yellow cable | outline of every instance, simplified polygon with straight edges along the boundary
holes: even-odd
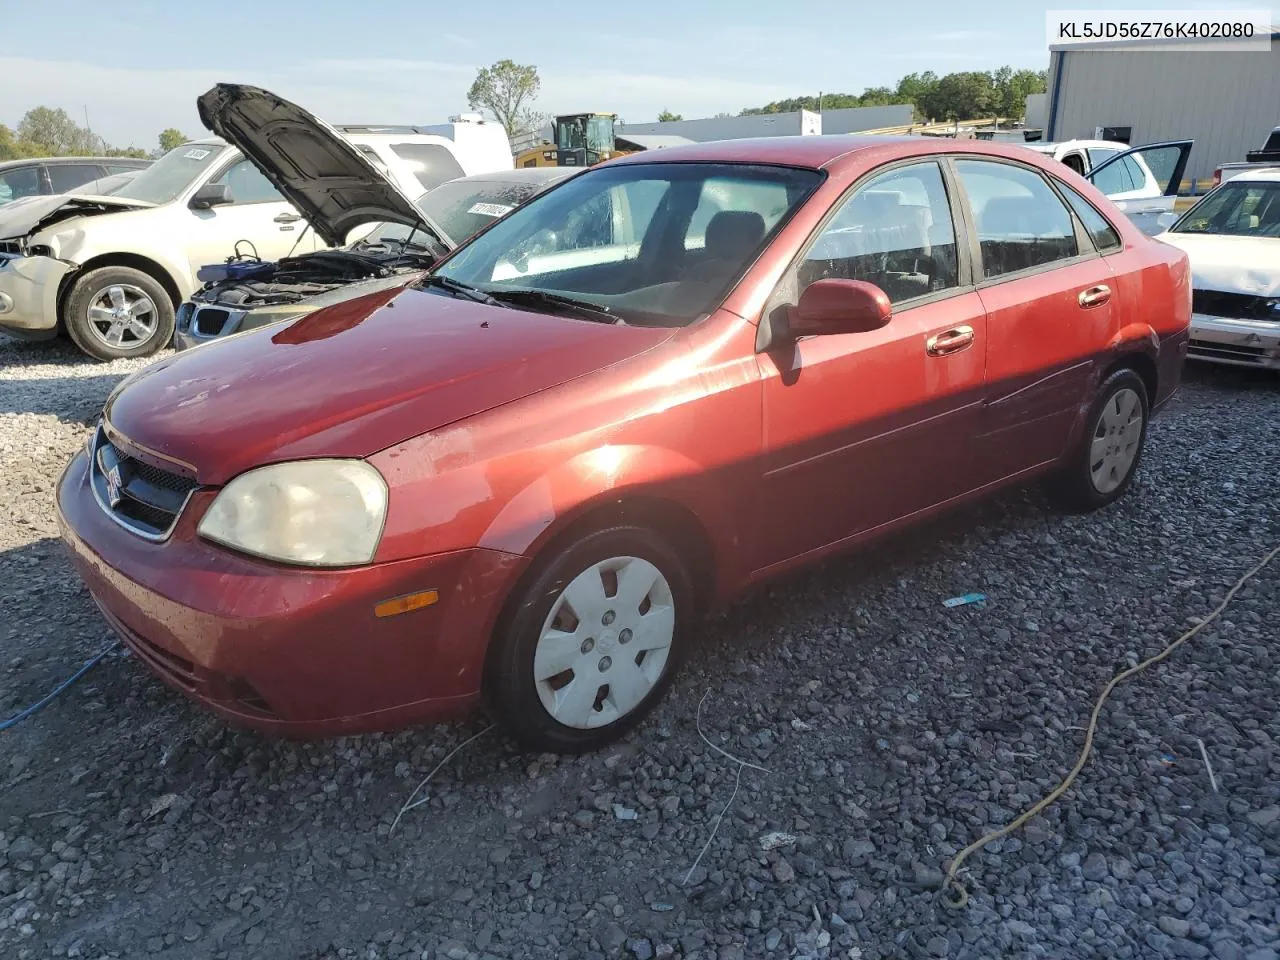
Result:
[[[985,835],[959,852],[952,862],[943,881],[940,892],[943,903],[954,909],[962,909],[968,903],[968,891],[955,877],[964,861],[972,854],[992,841],[1008,835],[1044,810],[1066,792],[1084,767],[1090,755],[1097,724],[1104,703],[1117,685],[1132,676],[1161,661],[1214,620],[1223,612],[1243,585],[1270,563],[1280,552],[1278,547],[1271,550],[1263,559],[1236,582],[1219,605],[1204,619],[1153,656],[1113,677],[1103,689],[1093,708],[1082,750],[1075,765],[1057,787],[1035,804],[1006,825]]]

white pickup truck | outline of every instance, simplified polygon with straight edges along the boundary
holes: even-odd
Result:
[[[1227,181],[1242,173],[1271,168],[1280,168],[1280,127],[1274,127],[1260,150],[1250,151],[1246,154],[1246,161],[1224,163],[1215,168],[1213,178],[1215,186]]]

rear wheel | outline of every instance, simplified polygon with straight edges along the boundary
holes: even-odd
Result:
[[[78,347],[87,354],[103,360],[148,356],[167,344],[174,334],[174,307],[169,295],[157,281],[147,274],[129,267],[111,266],[89,271],[77,279],[66,299],[64,317],[65,328]]]
[[[524,589],[509,620],[495,634],[485,690],[493,714],[508,734],[535,750],[575,754],[594,749],[619,737],[641,720],[663,694],[673,675],[686,628],[694,610],[691,581],[682,563],[652,531],[637,527],[617,527],[589,534],[548,559]]]
[[[1086,429],[1063,469],[1051,482],[1050,491],[1062,506],[1073,511],[1084,512],[1101,508],[1122,496],[1133,480],[1141,461],[1149,416],[1149,403],[1145,383],[1135,371],[1125,368],[1114,372],[1104,381],[1086,422]]]

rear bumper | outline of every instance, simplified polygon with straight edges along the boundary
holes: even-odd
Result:
[[[1194,314],[1191,323],[1190,346],[1187,355],[1192,359],[1232,365],[1280,370],[1280,323],[1247,319],[1240,319]]]
[[[159,544],[134,536],[110,520],[87,487],[86,456],[81,452],[70,462],[56,489],[61,532],[73,563],[105,617],[131,650],[165,683],[236,724],[287,736],[315,737],[385,730],[457,716],[476,704],[488,639],[501,604],[524,559],[492,550],[472,549],[345,570],[307,570],[254,560],[209,544],[195,536],[195,516],[207,508],[210,493],[194,494],[169,540]],[[441,600],[435,605],[397,616],[375,619],[372,607],[382,600],[426,589],[438,590]]]
[[[57,300],[63,279],[76,268],[71,264],[50,257],[36,256],[0,257],[0,328],[30,337],[53,333],[57,327]]]

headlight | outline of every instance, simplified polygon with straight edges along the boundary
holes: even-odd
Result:
[[[386,483],[376,469],[364,461],[331,459],[288,462],[255,469],[232,480],[217,496],[197,527],[201,536],[240,551],[276,561],[311,566],[349,566],[371,562],[380,541],[388,498]]]

